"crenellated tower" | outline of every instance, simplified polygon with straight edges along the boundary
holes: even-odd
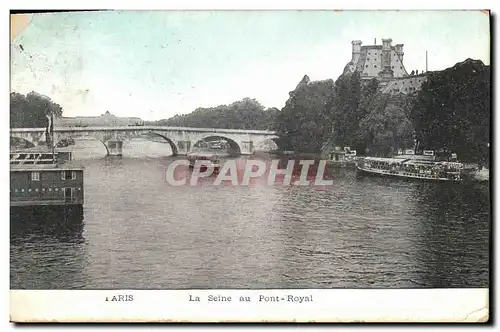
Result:
[[[389,80],[393,78],[394,76],[394,72],[391,60],[392,58],[392,49],[391,42],[392,44],[392,39],[388,38],[390,39],[382,39],[383,44],[382,47],[381,55],[382,69],[379,73],[379,77],[383,80]]]
[[[356,64],[359,60],[361,53],[361,49],[362,41],[358,40],[354,40],[353,42],[352,40],[352,57],[351,61]]]

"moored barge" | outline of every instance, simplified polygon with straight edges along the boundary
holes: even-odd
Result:
[[[64,234],[81,234],[83,227],[84,181],[83,168],[67,162],[71,160],[71,152],[46,152],[21,150],[10,152],[10,223],[11,237],[28,231],[30,235],[37,230],[53,232]]]
[[[10,152],[10,207],[23,206],[35,206],[52,205],[56,206],[83,205],[84,201],[83,174],[83,168],[81,167],[68,165],[58,160],[57,153],[31,152],[18,151],[20,152]]]
[[[32,152],[24,150],[10,152],[10,223],[11,235],[22,233],[27,230],[31,232],[36,229],[50,230],[59,233],[81,233],[83,228],[84,181],[83,168],[66,163],[71,159],[71,152]]]

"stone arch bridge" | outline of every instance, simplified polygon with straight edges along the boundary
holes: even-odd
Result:
[[[65,139],[71,138],[75,139],[80,138],[93,138],[102,142],[105,146],[108,154],[115,155],[121,155],[122,142],[139,137],[147,137],[161,139],[169,143],[172,149],[174,155],[187,155],[197,142],[210,138],[214,138],[225,139],[229,144],[231,150],[235,153],[246,155],[252,154],[257,146],[267,140],[279,138],[274,131],[254,130],[222,129],[179,127],[147,126],[123,126],[121,127],[58,127],[54,128],[54,140],[55,144]],[[35,145],[44,144],[45,140],[45,128],[11,128],[10,132],[10,136],[29,141]]]

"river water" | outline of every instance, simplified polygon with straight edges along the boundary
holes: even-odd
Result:
[[[193,187],[171,187],[165,181],[165,170],[174,159],[168,144],[136,140],[124,145],[124,156],[120,159],[105,159],[105,148],[96,141],[78,141],[74,149],[75,162],[85,166],[85,197],[83,230],[80,236],[30,230],[11,234],[10,265],[11,289],[168,289],[207,288],[403,288],[429,287],[489,287],[490,201],[488,185],[476,183],[453,184],[412,182],[371,177],[358,177],[354,171],[338,169],[331,175],[335,185],[320,189],[309,187],[205,185]]]

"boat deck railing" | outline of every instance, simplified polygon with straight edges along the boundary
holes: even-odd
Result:
[[[55,154],[50,153],[30,152],[10,152],[10,165],[23,165],[56,164],[56,158]]]

